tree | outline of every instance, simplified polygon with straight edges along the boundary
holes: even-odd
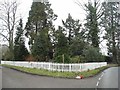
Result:
[[[81,25],[79,21],[80,20],[74,20],[70,14],[68,14],[68,19],[67,17],[66,21],[63,21],[62,19],[62,21],[64,28],[65,34],[68,35],[68,40],[69,46],[71,44],[73,37],[77,36],[80,30]]]
[[[62,63],[69,63],[70,61],[68,51],[68,44],[67,39],[64,33],[63,32],[64,29],[63,28],[59,26],[58,30],[56,32],[57,35],[56,36],[57,42],[55,46],[55,53],[54,58],[55,56],[55,62]]]
[[[104,28],[105,28],[106,33],[104,38],[107,40],[108,51],[108,55],[112,57],[112,61],[115,62],[117,62],[118,64],[119,60],[117,57],[119,57],[119,53],[118,55],[119,49],[119,36],[120,38],[119,33],[120,24],[119,26],[120,14],[118,12],[118,4],[120,3],[114,2],[107,2],[109,3],[104,2],[103,4],[104,8],[104,15],[102,19],[102,23]]]
[[[116,34],[117,37],[117,41],[118,39],[117,44],[117,61],[119,65],[120,63],[120,30],[117,30],[117,36]],[[118,27],[120,26],[119,24]],[[119,15],[119,17],[120,17],[120,16]]]
[[[56,20],[57,16],[57,14],[56,16],[51,8],[51,4],[48,2],[33,2],[32,5],[31,9],[29,13],[28,22],[26,24],[26,32],[27,30],[26,36],[29,37],[29,45],[31,46],[30,50],[31,48],[32,53],[38,60],[43,61],[47,61],[47,60],[52,58],[53,55],[51,55],[52,53],[52,43],[50,35],[50,33],[54,28],[52,27],[54,27],[52,22],[55,20]],[[43,50],[45,51],[42,51]]]
[[[12,56],[11,55],[11,59],[13,59],[13,42],[14,44],[13,40],[14,42],[14,37],[13,37],[15,29],[17,22],[17,16],[16,16],[18,5],[16,1],[11,2],[9,1],[5,2],[5,0],[0,6],[0,15],[1,13],[0,18],[1,22],[0,23],[1,23],[1,27],[2,27],[0,30],[0,35],[3,36],[3,40],[7,41],[9,45],[9,50]]]
[[[50,28],[46,30],[50,31],[49,30],[52,26],[52,21],[56,20],[57,14],[56,16],[50,6],[52,5],[48,3],[50,2],[43,2],[45,3],[39,2],[33,2],[31,8],[31,10],[29,12],[28,22],[26,24],[26,32],[27,30],[26,36],[29,37],[29,45],[33,45],[34,44],[34,40],[35,40],[37,34],[42,30],[47,27]]]
[[[17,29],[14,45],[15,43],[14,48],[14,59],[17,60],[25,60],[25,57],[29,55],[29,53],[26,47],[25,46],[24,35],[23,37],[24,33],[22,32],[24,32],[23,28],[22,19],[20,19],[19,26],[18,25]]]
[[[81,25],[82,26],[79,20],[74,20],[70,14],[68,14],[68,19],[67,17],[66,21],[64,21],[62,20],[64,30],[63,31],[66,35],[69,46],[68,45],[69,51],[69,55],[71,56],[76,55],[80,55],[81,54],[84,47],[84,33],[85,35],[84,29],[81,29]]]
[[[99,48],[96,48],[92,46],[87,46],[85,50],[84,48],[83,54],[85,58],[85,62],[94,62],[98,61],[96,62],[103,61],[104,61],[104,57],[103,57],[102,53],[99,52]]]
[[[69,46],[70,50],[69,50],[71,58],[73,56],[79,56],[83,54],[83,51],[84,49],[87,45],[88,44],[81,39],[79,38],[75,38],[72,40],[72,44]]]
[[[45,34],[45,32],[46,30],[44,30],[40,32],[39,35],[38,34],[34,41],[34,43],[32,49],[32,53],[37,60],[40,61],[48,61],[50,58],[50,54],[52,51],[51,46],[52,48],[52,45],[50,41],[50,37],[49,39],[47,31]]]
[[[94,0],[93,2],[90,0],[89,0],[87,4],[84,4],[83,9],[85,10],[86,14],[86,21],[85,26],[87,41],[93,46],[99,48],[100,40],[100,35],[99,37],[100,31],[99,24],[100,22],[99,21],[101,17],[103,14],[103,9],[99,0]],[[77,4],[80,6],[82,5],[78,2]]]

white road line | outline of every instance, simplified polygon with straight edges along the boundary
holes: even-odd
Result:
[[[100,82],[101,78],[101,76],[99,79]]]
[[[101,77],[102,78],[104,74],[102,74]]]
[[[96,85],[97,87],[99,84],[99,80]]]
[[[100,76],[96,85],[97,88],[99,84],[99,82],[102,78],[104,76],[104,72],[103,71],[101,76]]]
[[[104,72],[99,78],[99,82],[101,80],[104,74]]]

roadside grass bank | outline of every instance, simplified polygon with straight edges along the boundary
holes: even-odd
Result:
[[[65,72],[51,71],[45,70],[43,69],[29,68],[17,66],[15,66],[3,64],[2,66],[5,67],[13,69],[26,73],[34,75],[47,76],[52,77],[67,78],[71,79],[75,79],[76,76],[80,76],[80,75],[84,76],[84,78],[92,77],[98,74],[104,70],[110,67],[114,67],[118,65],[111,65],[113,64],[109,65],[99,68],[92,70],[85,71],[81,72]]]

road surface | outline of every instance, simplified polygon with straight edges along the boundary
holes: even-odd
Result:
[[[2,87],[3,88],[118,88],[118,68],[116,67],[110,68],[106,70],[98,75],[94,77],[78,80],[76,79],[66,79],[56,78],[48,77],[33,75],[22,73],[18,71],[6,68],[3,67],[2,72],[3,77],[2,82],[3,82]],[[115,77],[112,77],[113,76]]]
[[[102,73],[101,77],[99,77],[99,79],[97,83],[98,83],[98,88],[116,88],[117,87],[118,89],[119,85],[120,79],[118,76],[120,75],[120,66],[119,68],[117,67],[112,67],[114,68],[110,68],[106,70]]]

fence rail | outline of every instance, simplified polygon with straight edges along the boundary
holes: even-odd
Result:
[[[91,70],[102,67],[107,65],[107,62],[103,62],[89,63],[85,63],[73,64],[69,64],[57,63],[43,62],[31,62],[21,61],[23,62],[19,61],[1,61],[1,64],[5,64],[17,66],[25,67],[32,68],[45,69],[51,71],[63,71],[61,72],[65,71],[72,72],[76,72],[87,71],[88,69]]]

